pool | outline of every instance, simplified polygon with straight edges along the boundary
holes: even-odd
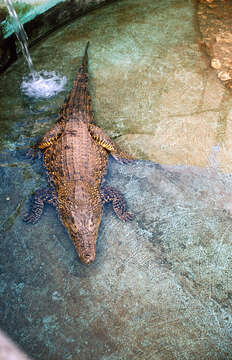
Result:
[[[232,293],[231,250],[232,223],[231,218],[232,201],[231,158],[231,95],[210,66],[208,56],[199,48],[195,6],[192,1],[178,0],[149,1],[123,0],[93,11],[60,28],[30,49],[35,70],[57,71],[68,79],[64,90],[51,99],[32,99],[21,94],[20,83],[27,70],[24,59],[20,58],[1,75],[0,170],[1,187],[0,192],[1,235],[0,248],[0,326],[34,359],[58,360],[97,359],[101,360],[134,359],[228,359],[232,357],[231,334],[231,297]],[[23,214],[29,209],[31,193],[48,183],[41,159],[31,159],[25,156],[29,148],[56,120],[58,111],[79,67],[85,46],[90,40],[89,55],[90,88],[96,124],[124,149],[138,159],[133,163],[123,166],[110,158],[106,181],[124,194],[130,209],[136,216],[131,223],[122,223],[115,216],[110,205],[105,206],[98,236],[96,259],[89,267],[80,263],[72,243],[53,208],[47,206],[40,221],[34,225],[23,223]]]

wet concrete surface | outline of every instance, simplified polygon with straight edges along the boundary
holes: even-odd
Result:
[[[34,226],[23,223],[23,213],[28,209],[31,192],[47,183],[46,177],[40,160],[32,161],[25,156],[29,143],[45,132],[55,120],[55,116],[63,100],[64,93],[48,102],[33,102],[21,97],[19,85],[26,66],[21,60],[1,77],[2,123],[0,170],[1,228],[0,254],[1,258],[0,287],[1,294],[0,325],[34,359],[112,360],[119,359],[232,359],[231,320],[232,273],[231,268],[232,192],[230,143],[231,105],[230,93],[217,78],[208,58],[199,50],[193,2],[164,0],[158,2],[125,0],[96,11],[64,28],[33,49],[32,56],[37,69],[57,70],[68,77],[67,91],[78,68],[86,41],[90,39],[90,83],[96,123],[121,145],[140,159],[132,164],[122,165],[110,159],[107,182],[125,193],[129,208],[136,214],[132,223],[121,223],[114,215],[110,206],[105,206],[98,238],[96,260],[89,268],[79,262],[72,243],[58,219],[54,208],[46,207],[42,219]]]
[[[8,208],[2,228],[6,234],[1,240],[1,325],[34,359],[141,359],[181,359],[229,359],[231,355],[231,237],[232,223],[228,211],[232,206],[230,177],[215,172],[211,169],[165,166],[144,161],[138,161],[130,165],[120,165],[111,159],[107,180],[111,184],[118,187],[125,195],[130,209],[135,212],[135,220],[130,223],[122,223],[114,215],[109,205],[105,209],[98,238],[96,262],[88,268],[80,263],[70,240],[52,208],[46,208],[43,218],[35,226],[23,224],[22,213],[14,217],[15,208],[27,198],[28,183],[19,167],[6,171],[1,167],[1,180],[8,183],[8,192],[1,195],[2,201],[9,202],[14,206]],[[22,192],[12,199],[16,184],[23,184]],[[28,164],[27,179],[32,170]],[[12,224],[9,220],[10,216],[15,218]],[[6,194],[10,199],[4,198]]]

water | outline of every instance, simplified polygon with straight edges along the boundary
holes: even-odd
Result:
[[[63,90],[66,83],[66,77],[61,75],[54,71],[45,71],[36,72],[34,69],[33,64],[28,48],[28,37],[19,19],[11,1],[12,0],[5,0],[6,5],[8,9],[11,19],[13,28],[21,46],[24,57],[27,62],[30,71],[29,75],[23,77],[23,80],[21,86],[21,90],[23,94],[31,98],[49,98],[56,95]]]
[[[32,72],[34,71],[31,57],[29,53],[28,46],[28,37],[25,31],[23,26],[19,20],[19,19],[11,1],[12,0],[5,0],[5,2],[9,12],[14,30],[17,37],[20,43],[22,50],[24,56],[28,64],[31,73]]]
[[[69,80],[70,87],[80,64],[86,43],[90,39],[89,58],[90,91],[97,125],[136,157],[153,161],[140,161],[127,165],[120,165],[112,159],[106,181],[125,195],[130,210],[136,214],[132,223],[122,223],[114,216],[111,205],[105,206],[98,238],[96,260],[92,267],[86,267],[79,262],[72,243],[53,208],[46,206],[40,221],[34,225],[23,224],[23,215],[29,208],[29,197],[37,189],[48,185],[40,159],[30,160],[23,155],[26,140],[32,144],[53,125],[65,94],[49,99],[49,109],[31,115],[18,88],[24,69],[20,60],[1,77],[0,95],[1,99],[1,140],[5,132],[4,148],[0,155],[0,231],[0,294],[0,325],[32,358],[44,360],[115,359],[151,360],[174,359],[232,359],[231,331],[232,262],[231,255],[232,226],[231,217],[224,210],[232,209],[232,137],[232,99],[208,64],[197,44],[198,34],[193,22],[195,10],[192,2],[184,0],[163,0],[157,1],[123,0],[110,5],[77,20],[54,33],[31,50],[34,65],[63,71]],[[40,110],[44,105],[44,101],[38,101]]]
[[[54,71],[50,72],[46,71],[41,71],[39,72],[34,72],[28,75],[23,77],[23,80],[21,84],[21,90],[23,94],[31,98],[48,98],[52,97],[57,94],[63,90],[67,80],[65,76],[60,75]]]

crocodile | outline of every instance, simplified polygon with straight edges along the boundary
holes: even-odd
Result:
[[[96,244],[99,226],[101,221],[103,205],[108,202],[112,202],[113,209],[118,218],[124,221],[132,220],[133,215],[127,208],[125,199],[120,191],[105,184],[105,178],[109,154],[122,163],[133,161],[132,157],[124,152],[98,127],[94,123],[94,119],[88,87],[88,41],[80,68],[74,80],[73,86],[66,98],[58,114],[58,119],[51,129],[43,136],[37,142],[33,147],[35,152],[42,153],[44,165],[48,176],[49,186],[38,190],[34,193],[30,211],[24,217],[24,221],[31,223],[37,222],[42,214],[45,203],[51,204],[57,209],[58,215],[68,232],[74,244],[77,253],[82,263],[89,264],[95,260]]]

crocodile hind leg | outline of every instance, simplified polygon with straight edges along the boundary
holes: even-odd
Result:
[[[56,123],[44,136],[39,139],[36,145],[37,148],[41,149],[41,150],[46,148],[53,144],[60,136],[61,135],[63,130],[63,126],[59,123]]]
[[[89,126],[89,131],[93,139],[99,144],[103,147],[110,152],[110,153],[114,158],[122,163],[127,163],[133,161],[133,158],[129,155],[121,150],[118,145],[111,140],[100,128],[95,125],[91,124]]]
[[[32,206],[29,213],[25,214],[24,219],[25,222],[31,223],[33,224],[38,221],[42,214],[44,206],[45,201],[46,202],[51,205],[56,207],[58,203],[57,202],[57,198],[56,193],[54,189],[50,187],[46,187],[38,190],[34,193],[33,197]]]
[[[126,201],[125,200],[121,192],[118,190],[112,187],[108,186],[102,186],[100,189],[100,194],[101,198],[104,203],[108,202],[112,202],[113,209],[116,214],[121,220],[125,221],[129,221],[133,219],[134,215],[130,212],[127,209]]]
[[[63,129],[62,125],[60,123],[56,123],[44,136],[39,139],[35,145],[31,146],[30,150],[27,152],[27,156],[35,158],[37,153],[38,153],[39,157],[41,156],[38,150],[42,150],[47,148],[51,145],[52,145],[54,141],[55,141],[59,138],[62,133]]]

